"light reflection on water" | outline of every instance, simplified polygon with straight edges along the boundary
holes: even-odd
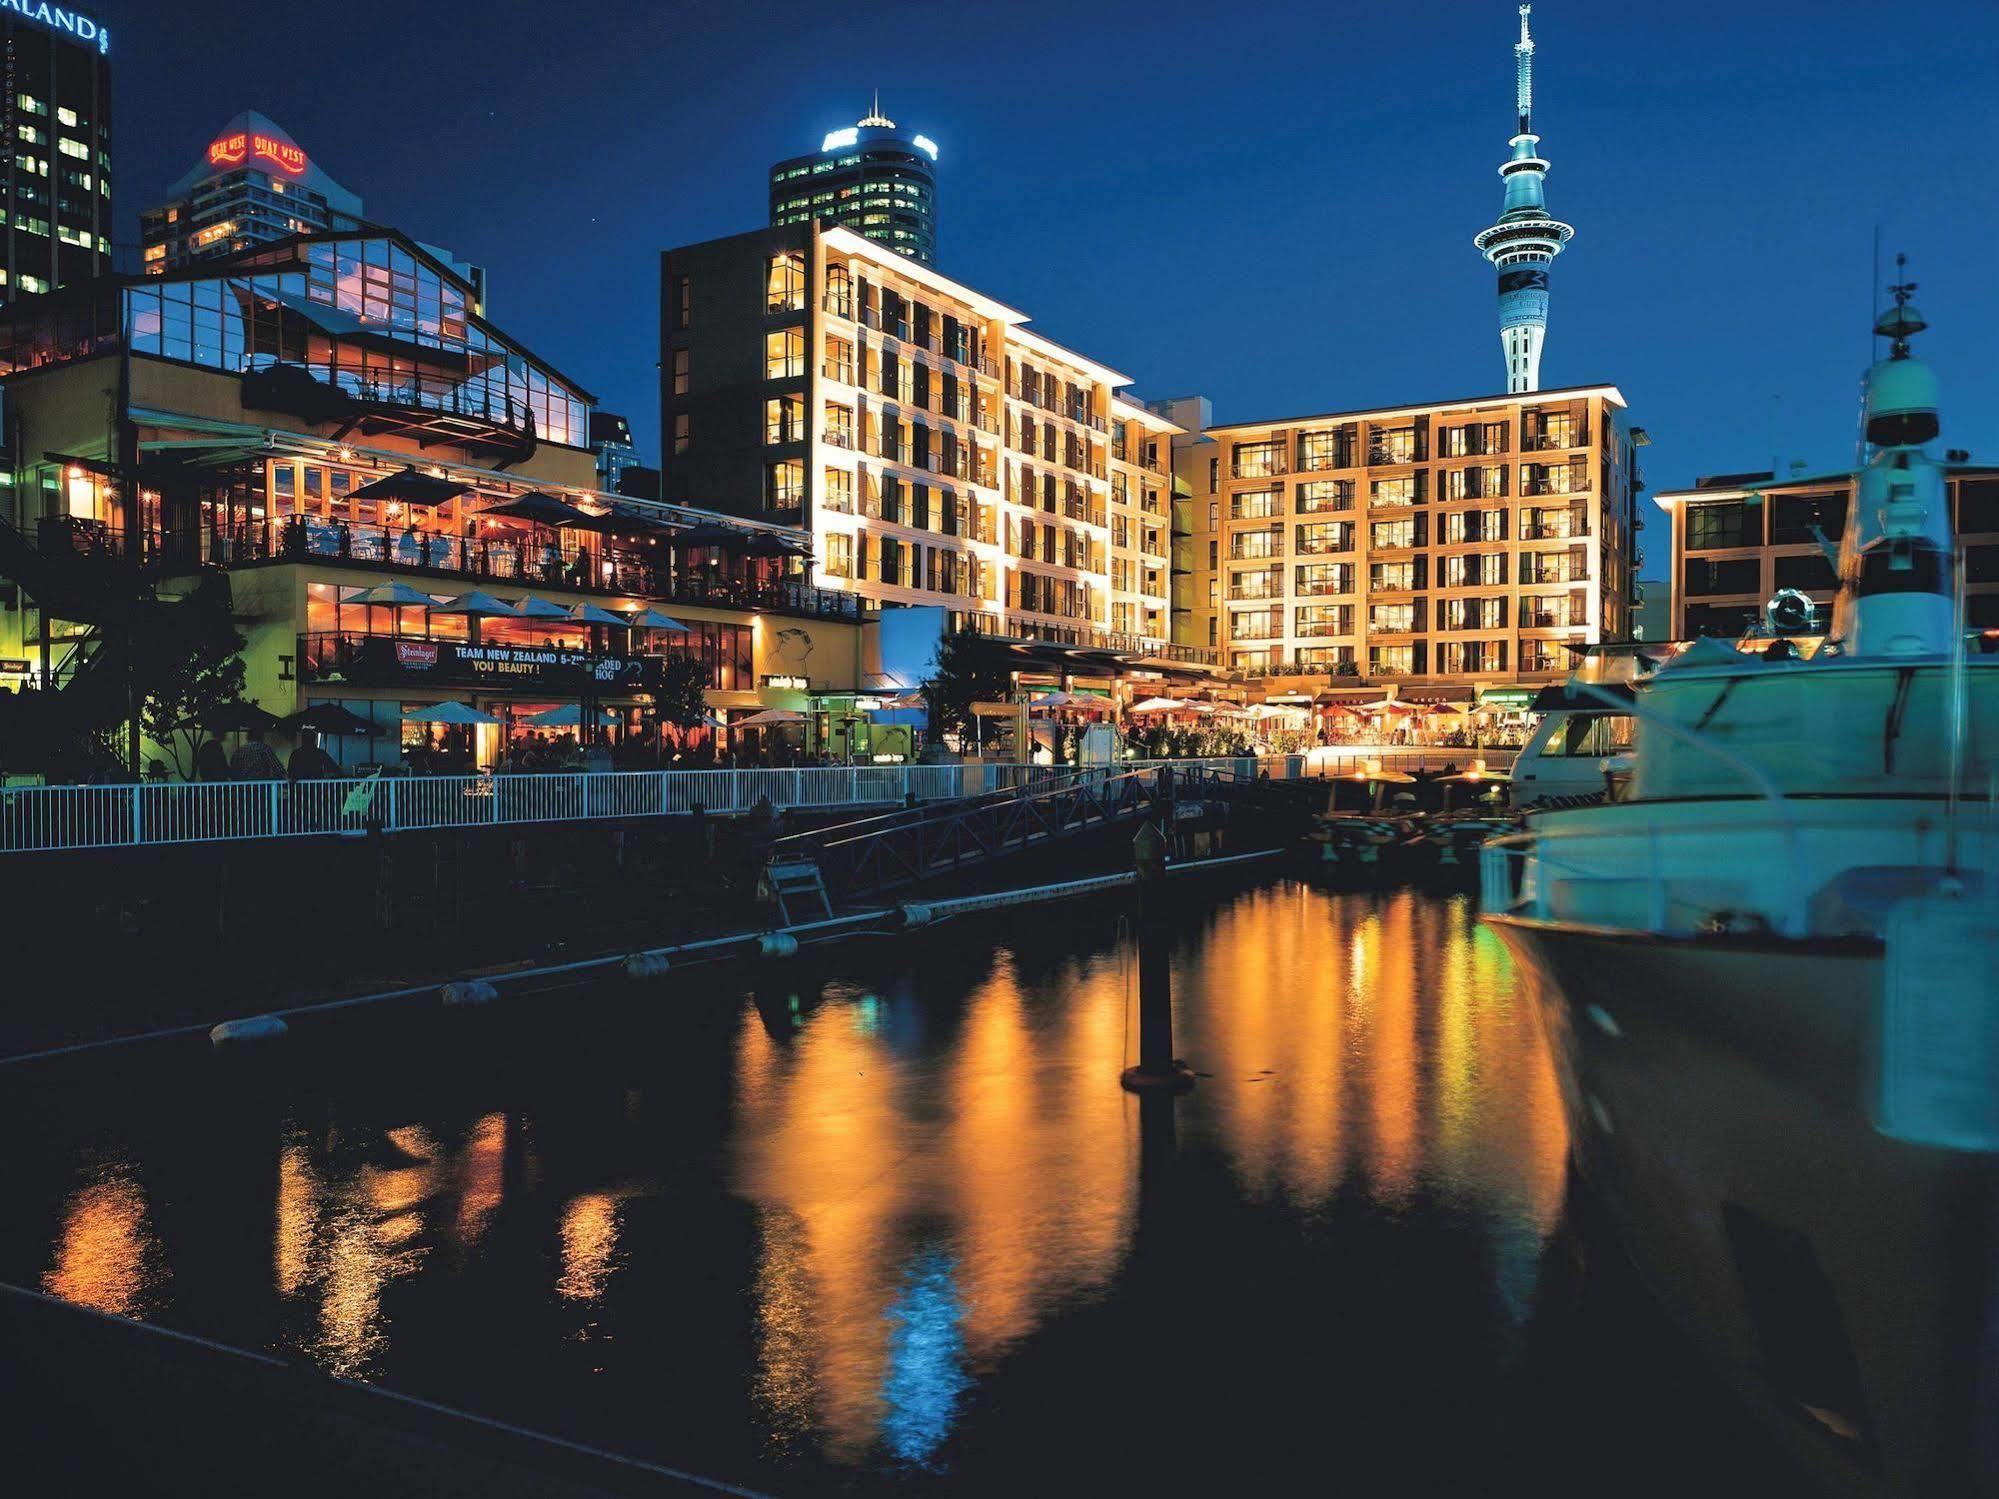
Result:
[[[267,1154],[271,1284],[240,1290],[278,1303],[273,1339],[342,1374],[398,1380],[400,1341],[448,1345],[475,1277],[481,1316],[516,1326],[519,1380],[564,1379],[546,1339],[606,1338],[575,1378],[692,1378],[704,1338],[745,1365],[708,1370],[769,1462],[938,1465],[988,1383],[1037,1335],[1096,1304],[1127,1295],[1140,1206],[1139,1108],[1115,1081],[1133,1046],[1135,965],[1109,943],[1115,913],[1098,906],[1067,940],[1052,913],[1021,913],[1022,928],[949,928],[924,942],[954,945],[955,972],[934,945],[909,948],[907,962],[740,1004],[734,1025],[659,1059],[619,1056],[614,1077],[550,1054],[540,1070],[575,1069],[560,1091],[496,1075],[486,1088],[456,1075],[449,1109],[419,1090],[365,1126],[296,1104]],[[1478,1225],[1500,1316],[1517,1325],[1532,1306],[1538,1257],[1562,1210],[1566,1143],[1552,1071],[1501,945],[1477,929],[1462,899],[1338,893],[1282,881],[1186,914],[1174,956],[1177,1048],[1204,1076],[1177,1108],[1180,1157],[1222,1170],[1241,1204],[1308,1227],[1359,1192],[1378,1219],[1445,1210]],[[39,1270],[47,1290],[97,1308],[200,1325],[203,1307],[178,1304],[144,1191],[146,1154],[78,1170]],[[647,1112],[702,1067],[727,1077],[715,1121],[696,1108],[661,1132]],[[676,1256],[689,1244],[715,1243],[726,1284],[688,1287]],[[198,1258],[201,1226],[181,1222],[175,1254]],[[584,1391],[550,1394],[549,1405],[588,1404]],[[645,1439],[698,1441],[669,1427]]]

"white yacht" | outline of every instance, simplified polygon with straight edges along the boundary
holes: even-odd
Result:
[[[1809,659],[1781,638],[1757,655],[1731,642],[1697,642],[1616,707],[1635,718],[1636,754],[1621,798],[1529,815],[1526,833],[1485,845],[1481,868],[1485,914],[1528,974],[1561,1077],[1576,1163],[1660,1299],[1796,1456],[1818,1490],[1839,1493],[1999,1493],[1999,870],[1992,815],[1999,764],[1999,658],[1969,653],[1943,472],[1926,448],[1939,432],[1935,378],[1908,346],[1924,325],[1903,285],[1874,331],[1893,347],[1867,374],[1863,417],[1867,456],[1839,557],[1842,586],[1830,640]]]

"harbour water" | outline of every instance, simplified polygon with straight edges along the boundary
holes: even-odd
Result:
[[[1071,1492],[1129,1478],[1180,1491],[1435,1491],[1521,1480],[1545,1493],[1678,1492],[1764,1461],[1707,1377],[1633,1284],[1569,1178],[1561,1102],[1528,996],[1464,896],[1334,889],[1282,880],[1189,896],[1173,955],[1177,1049],[1201,1074],[1192,1094],[1149,1111],[1116,1083],[1135,1046],[1135,970],[1114,900],[960,921],[902,943],[832,948],[795,965],[675,975],[656,989],[556,995],[404,1047],[371,1032],[225,1072],[198,1060],[14,1089],[0,1105],[11,1144],[0,1166],[0,1280],[773,1492]]]

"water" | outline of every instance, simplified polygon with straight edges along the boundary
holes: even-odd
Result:
[[[1744,1450],[1732,1418],[1593,1233],[1569,1179],[1558,1086],[1508,957],[1459,897],[1332,891],[1288,880],[1193,901],[1173,955],[1177,1049],[1203,1074],[1194,1093],[1149,1115],[1116,1081],[1135,1048],[1134,975],[1111,902],[953,923],[916,941],[829,949],[815,967],[680,976],[658,990],[547,997],[527,1021],[458,1016],[444,1036],[411,1046],[377,1035],[294,1050],[278,1076],[188,1063],[14,1098],[0,1177],[0,1278],[648,1457],[778,1491],[1061,1492],[1143,1477],[1172,1491],[1327,1488],[1342,1480],[1409,1493],[1531,1477],[1544,1492],[1675,1492]]]

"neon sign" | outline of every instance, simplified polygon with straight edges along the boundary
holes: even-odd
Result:
[[[296,176],[304,172],[308,163],[306,153],[297,146],[260,133],[237,132],[212,141],[208,148],[208,159],[213,166],[240,166],[252,158],[268,162],[290,175]],[[0,0],[0,6],[4,6],[7,0]]]
[[[858,128],[848,127],[825,134],[821,148],[822,152],[830,151],[844,147],[856,145],[858,141]]]
[[[0,0],[0,10],[11,11],[50,28],[73,36],[85,43],[94,42],[100,55],[108,53],[109,29],[81,13],[52,6],[39,0]]]

